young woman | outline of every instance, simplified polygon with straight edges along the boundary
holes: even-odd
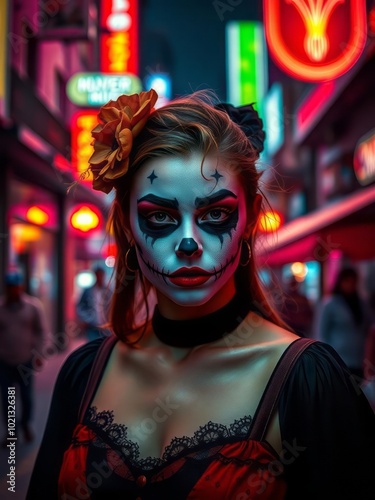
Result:
[[[334,351],[324,344],[301,339],[283,327],[261,290],[253,253],[254,239],[262,198],[258,191],[258,174],[255,166],[264,138],[261,121],[252,106],[240,108],[210,102],[204,94],[194,94],[153,111],[157,96],[153,90],[139,95],[123,96],[100,109],[100,124],[93,130],[94,152],[89,164],[94,175],[94,188],[107,192],[117,190],[111,220],[118,247],[118,254],[111,317],[112,336],[104,341],[94,340],[73,353],[62,368],[56,384],[47,426],[29,488],[28,498],[152,499],[343,498],[372,498],[375,442],[375,419],[367,401]]]

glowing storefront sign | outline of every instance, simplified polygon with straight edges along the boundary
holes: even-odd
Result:
[[[102,0],[101,5],[101,71],[105,73],[129,73],[138,74],[138,0]]]
[[[86,111],[81,111],[73,115],[71,125],[71,129],[72,165],[76,178],[81,178],[80,176],[84,173],[84,178],[80,180],[92,182],[92,174],[86,172],[88,167],[88,160],[92,154],[93,150],[91,144],[92,140],[91,131],[97,124],[97,111],[91,110],[84,110]]]
[[[226,27],[227,81],[227,85],[228,101],[237,106],[252,103],[259,109],[267,87],[266,58],[266,50],[262,23],[244,21],[242,22],[229,22]]]
[[[363,137],[358,143],[355,150],[354,157],[354,168],[355,174],[360,184],[365,185],[369,184],[375,180],[375,128],[370,133]]]
[[[11,247],[18,253],[22,253],[28,248],[28,244],[38,241],[42,239],[42,231],[39,227],[29,224],[19,223],[10,225],[10,231]]]
[[[267,42],[271,54],[276,63],[286,72],[299,79],[310,81],[320,81],[334,79],[348,71],[359,58],[365,46],[367,34],[366,9],[366,0],[263,0],[264,9],[264,19]]]
[[[131,94],[140,92],[143,88],[140,80],[137,76],[130,74],[122,74],[118,75],[114,74],[90,73],[77,73],[69,79],[67,86],[67,94],[69,98],[74,104],[84,106],[100,106],[107,103],[110,100],[116,100],[120,94]]]

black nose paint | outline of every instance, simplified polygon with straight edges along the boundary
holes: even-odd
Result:
[[[198,250],[198,246],[194,239],[192,238],[183,238],[178,248],[178,251],[185,254],[185,255],[190,256],[195,252]]]

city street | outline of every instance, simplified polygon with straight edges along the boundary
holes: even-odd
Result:
[[[336,499],[375,500],[375,0],[178,0],[0,0],[0,465],[0,500],[26,500],[107,499]],[[95,343],[84,346],[62,370],[68,356],[84,343],[109,335],[97,357]],[[59,372],[57,388],[50,413],[52,396]]]
[[[0,498],[3,500],[11,499],[16,500],[24,500],[33,466],[42,437],[48,413],[49,406],[53,388],[58,372],[64,361],[69,354],[83,343],[83,339],[72,339],[68,345],[67,349],[62,353],[55,355],[46,361],[43,368],[35,377],[35,408],[33,422],[33,430],[35,433],[35,438],[33,442],[29,444],[23,442],[22,438],[16,430],[18,441],[17,440],[15,461],[16,471],[15,480],[16,484],[15,493],[8,491],[9,484],[7,483],[9,470],[8,460],[9,454],[9,449],[0,448]],[[3,440],[4,426],[2,422],[1,427],[1,437]],[[16,401],[16,414],[19,409]]]

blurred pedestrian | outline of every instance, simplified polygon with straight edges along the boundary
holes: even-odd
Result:
[[[292,275],[288,280],[283,303],[281,307],[281,315],[285,322],[292,328],[294,332],[303,337],[309,337],[311,333],[311,327],[313,319],[313,310],[308,299],[300,290],[301,283]]]
[[[47,336],[47,330],[45,316],[42,304],[38,299],[29,295],[24,292],[23,277],[19,272],[11,272],[5,275],[5,296],[0,298],[0,380],[2,409],[4,425],[7,421],[8,399],[8,388],[16,385],[16,395],[18,386],[22,409],[20,417],[20,424],[25,439],[28,443],[33,440],[33,432],[30,425],[33,409],[33,372],[32,359],[34,355],[41,351],[42,345]]]
[[[358,275],[356,270],[351,267],[345,267],[339,273],[331,295],[323,302],[318,321],[318,331],[317,333],[321,340],[331,345],[337,352],[346,364],[352,373],[359,378],[363,378],[363,365],[366,336],[369,326],[369,319],[365,303],[361,298],[358,291]]]
[[[103,326],[108,322],[109,306],[111,298],[111,292],[105,281],[105,270],[98,265],[94,270],[96,281],[94,285],[84,290],[77,304],[76,311],[78,318],[82,322],[82,326],[85,331],[86,336],[89,341],[106,336],[108,332]]]

